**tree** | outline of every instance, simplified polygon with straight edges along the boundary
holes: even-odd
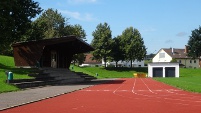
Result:
[[[4,54],[9,47],[9,51],[10,49],[10,45],[15,42],[20,41],[23,37],[24,34],[26,34],[27,30],[31,25],[31,19],[35,17],[36,15],[41,13],[42,11],[43,10],[39,7],[39,3],[31,0],[1,0],[0,5],[0,39],[2,43],[0,44],[0,48],[1,54]]]
[[[130,61],[131,61],[131,65],[130,65],[132,68],[132,63],[134,60],[138,60],[139,61],[143,60],[146,55],[146,48],[144,44],[143,37],[142,39],[141,35],[138,30],[132,27],[128,27],[130,28],[126,28],[123,32],[121,38],[122,36],[122,42],[124,46],[124,50],[126,54],[126,59]]]
[[[101,22],[100,24],[98,24],[95,31],[94,30],[92,34],[94,38],[93,39],[91,45],[96,49],[93,51],[93,55],[94,59],[99,60],[99,62],[102,58],[105,63],[105,67],[106,67],[106,63],[108,58],[111,51],[111,50],[112,37],[110,27],[107,23],[102,24]]]
[[[178,61],[174,58],[169,62],[176,63]]]
[[[112,60],[116,62],[116,68],[118,64],[118,61],[122,60],[122,62],[125,58],[125,52],[123,50],[123,46],[121,44],[121,36],[116,36],[118,37],[113,38],[113,41],[111,45],[111,54],[110,55]]]
[[[51,38],[60,37],[64,35],[65,22],[66,22],[64,17],[59,13],[58,12],[57,10],[53,10],[52,8],[48,9],[42,13],[42,15],[33,22],[37,23],[38,27],[43,27],[44,34],[45,38]]]
[[[73,25],[67,25],[65,28],[64,35],[74,35],[79,38],[83,40],[83,41],[87,41],[86,38],[86,33],[84,29],[83,29],[81,25],[77,24]]]
[[[188,56],[195,58],[197,58],[201,56],[201,26],[199,26],[199,28],[192,31],[192,33],[188,42]]]

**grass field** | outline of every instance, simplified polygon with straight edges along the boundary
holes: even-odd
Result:
[[[180,77],[178,78],[154,78],[154,79],[171,85],[179,88],[182,89],[193,92],[197,92],[201,93],[201,69],[192,69],[180,68]]]
[[[15,68],[14,66],[14,62],[13,57],[4,56],[0,55],[0,93],[5,92],[14,91],[21,90],[16,87],[12,85],[10,85],[5,82],[6,80],[6,76],[5,71],[9,71],[13,72],[14,75],[13,78],[16,79],[32,78],[26,75],[31,71],[31,69],[27,69]]]
[[[117,68],[113,67],[107,68],[106,69],[102,67],[81,67],[83,68],[75,66],[74,67],[73,71],[81,72],[94,76],[98,78],[129,78],[133,77],[133,74],[138,72],[139,73],[147,73],[148,69],[147,71],[147,68],[131,68],[133,69],[129,68]],[[98,77],[97,75],[98,73]]]
[[[201,93],[201,69],[196,69],[180,68],[180,78],[154,78],[154,79],[171,85],[182,89],[194,92],[198,92]],[[73,68],[73,71],[82,72],[96,77],[101,79],[102,78],[129,78],[133,77],[133,73],[147,73],[149,69],[145,68],[131,68],[133,69],[127,68],[106,68],[106,69],[102,67],[78,67],[74,66]],[[5,71],[10,70],[8,71],[12,71],[14,75],[14,79],[17,79],[32,78],[26,75],[32,71],[32,69],[27,69],[15,68],[14,66],[14,62],[13,57],[1,56],[0,54],[0,93],[5,92],[21,90],[17,88],[16,87],[5,83],[6,78]],[[72,71],[72,68],[70,68],[71,69]]]

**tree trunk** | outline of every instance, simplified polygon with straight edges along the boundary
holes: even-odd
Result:
[[[118,67],[118,61],[116,61],[116,67]]]
[[[104,66],[106,69],[106,57],[104,57],[104,64],[105,62]]]
[[[131,63],[130,68],[132,68],[132,60],[131,58]]]

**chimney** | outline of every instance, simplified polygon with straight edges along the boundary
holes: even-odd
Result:
[[[174,48],[172,48],[172,53],[174,56]]]
[[[185,45],[185,49],[184,53],[188,53],[188,47],[189,46]]]

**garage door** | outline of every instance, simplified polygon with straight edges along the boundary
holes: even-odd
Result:
[[[153,70],[153,77],[163,77],[163,67],[154,67]]]
[[[166,67],[165,70],[165,77],[175,77],[175,67]]]

